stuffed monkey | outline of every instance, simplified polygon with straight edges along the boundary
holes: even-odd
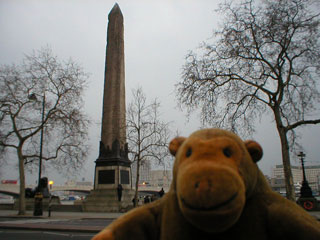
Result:
[[[295,203],[286,199],[278,194],[272,191],[256,163],[262,158],[263,152],[261,147],[256,141],[242,141],[238,136],[231,132],[219,129],[203,129],[195,132],[187,138],[177,137],[171,141],[169,149],[175,160],[173,171],[173,179],[170,190],[159,200],[132,210],[120,217],[94,237],[93,240],[125,240],[129,239],[150,240],[226,239],[260,239],[282,239],[297,239],[320,240],[320,224],[316,219]]]

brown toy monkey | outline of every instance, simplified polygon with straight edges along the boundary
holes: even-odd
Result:
[[[92,239],[97,240],[121,240],[134,239],[141,240],[145,239],[154,240],[221,239],[282,239],[297,239],[320,240],[320,223],[295,203],[284,198],[270,189],[263,175],[255,163],[262,158],[262,147],[254,141],[243,141],[237,136],[231,132],[219,129],[203,129],[195,132],[187,138],[179,137],[172,140],[169,147],[170,151],[176,158],[173,170],[173,179],[170,190],[164,197],[150,204],[132,210],[119,218]]]

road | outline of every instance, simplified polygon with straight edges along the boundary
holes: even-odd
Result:
[[[0,229],[0,239],[7,240],[57,240],[55,239],[64,240],[74,239],[85,240],[89,240],[96,234],[94,233],[84,233],[68,232],[46,231],[24,230],[12,230]]]
[[[85,240],[90,239],[102,229],[111,223],[115,219],[95,218],[65,219],[38,218],[30,217],[0,217],[0,239],[7,240],[51,240],[55,239],[64,240],[74,239]]]

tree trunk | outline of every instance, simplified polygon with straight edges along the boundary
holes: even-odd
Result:
[[[19,203],[19,208],[18,215],[25,215],[26,213],[25,196],[25,181],[24,164],[24,160],[22,154],[22,146],[17,149],[19,165],[19,176],[20,180]]]
[[[136,177],[135,190],[134,205],[135,208],[138,204],[138,192],[139,182],[140,172],[139,174],[140,168],[140,157],[138,157],[137,162],[137,172]]]
[[[282,154],[283,166],[285,179],[286,191],[286,195],[288,199],[294,201],[295,203],[295,192],[291,168],[289,151],[289,147],[286,130],[282,127],[281,126],[277,126],[278,132],[280,137]]]

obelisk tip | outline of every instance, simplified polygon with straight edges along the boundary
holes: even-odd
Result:
[[[122,13],[118,4],[119,3],[115,3],[112,9],[109,14],[109,15],[118,14],[122,15]]]

